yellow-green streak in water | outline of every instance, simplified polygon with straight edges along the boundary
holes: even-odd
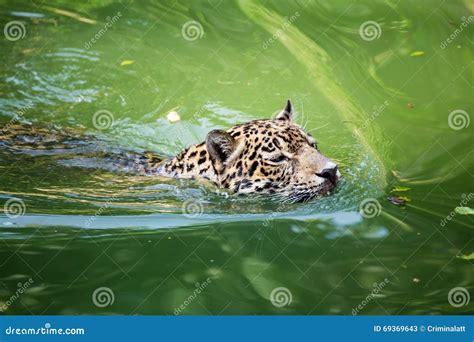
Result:
[[[377,124],[373,123],[370,127],[370,131],[362,132],[352,124],[356,122],[362,122],[368,117],[366,112],[365,114],[344,89],[336,81],[330,70],[332,59],[325,50],[318,45],[315,41],[309,38],[293,24],[282,26],[288,21],[288,17],[283,17],[270,9],[264,7],[252,0],[239,0],[239,5],[248,17],[264,29],[271,35],[278,34],[275,44],[282,43],[293,57],[297,59],[302,66],[306,68],[314,84],[315,91],[322,93],[333,105],[337,113],[348,125],[348,130],[352,131],[366,151],[378,163],[379,169],[377,184],[384,186],[386,179],[385,165],[379,155],[383,153],[384,145]]]

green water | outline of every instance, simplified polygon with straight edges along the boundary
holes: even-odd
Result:
[[[0,1],[1,27],[16,19],[24,25],[24,38],[12,41],[1,35],[0,92],[0,127],[6,132],[11,122],[76,129],[112,148],[172,155],[187,145],[202,141],[208,131],[255,119],[272,117],[291,97],[298,113],[297,122],[313,133],[322,151],[338,162],[345,180],[333,195],[306,203],[283,206],[260,199],[236,197],[202,183],[120,175],[95,168],[94,161],[81,159],[70,151],[0,147],[0,205],[13,198],[23,204],[18,218],[5,211],[0,215],[0,303],[8,314],[473,314],[472,302],[459,306],[450,304],[450,290],[460,287],[474,296],[473,261],[462,257],[474,252],[473,216],[454,214],[455,206],[474,207],[473,123],[448,121],[451,112],[469,121],[474,112],[473,87],[474,21],[464,26],[444,48],[441,44],[474,14],[474,1],[172,1],[98,1],[82,4],[65,1]],[[115,299],[104,307],[93,304],[94,290],[107,286]],[[113,116],[113,125],[101,131],[93,121],[94,112],[108,110]],[[375,216],[360,214],[360,205],[368,199],[381,205]],[[288,300],[283,307],[271,304],[272,290],[283,287]],[[360,25],[371,20],[377,23],[375,37],[359,33]],[[191,20],[199,23],[197,36],[182,34],[182,26]],[[406,196],[406,205],[399,207],[386,199],[391,196]],[[169,111],[177,111],[182,119],[174,124],[165,118]],[[31,283],[17,298],[10,299],[31,277]]]

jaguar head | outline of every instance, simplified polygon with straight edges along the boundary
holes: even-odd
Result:
[[[274,119],[266,120],[257,120],[235,126],[226,131],[218,130],[211,131],[207,136],[205,144],[212,164],[217,174],[218,181],[222,187],[228,188],[238,193],[247,193],[268,194],[283,197],[292,202],[306,201],[319,195],[327,193],[336,187],[340,180],[341,174],[336,163],[321,153],[315,140],[311,135],[303,130],[294,120],[294,114],[292,102],[288,100],[287,105]]]

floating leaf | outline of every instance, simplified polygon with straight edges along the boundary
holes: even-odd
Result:
[[[395,170],[392,170],[391,172],[394,177],[399,178],[400,178],[400,172]]]
[[[135,61],[133,60],[124,60],[119,64],[122,66],[130,65],[135,63]]]
[[[392,196],[387,198],[392,204],[399,206],[404,206],[406,203],[407,202],[411,200],[407,197],[397,196]]]
[[[456,213],[463,215],[474,215],[474,209],[473,209],[469,207],[456,207],[455,210]]]
[[[180,117],[178,113],[179,112],[174,111],[170,111],[166,116],[169,122],[170,121],[172,123],[180,121]]]
[[[462,259],[467,260],[474,260],[474,252],[470,253],[472,254],[466,255],[462,255],[456,257]]]
[[[407,187],[399,186],[394,187],[391,191],[392,192],[403,192],[411,190],[411,188]]]
[[[422,56],[426,53],[423,51],[415,51],[411,53],[410,56],[413,57],[417,57]]]
[[[86,18],[76,13],[57,8],[46,6],[42,7],[57,14],[72,18],[81,22],[94,25],[97,24],[96,20],[90,19],[91,18]]]

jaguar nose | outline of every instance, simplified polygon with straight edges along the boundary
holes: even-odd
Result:
[[[338,169],[337,166],[332,167],[323,169],[320,173],[316,173],[317,176],[327,179],[334,185],[336,185],[337,179],[337,173]]]

